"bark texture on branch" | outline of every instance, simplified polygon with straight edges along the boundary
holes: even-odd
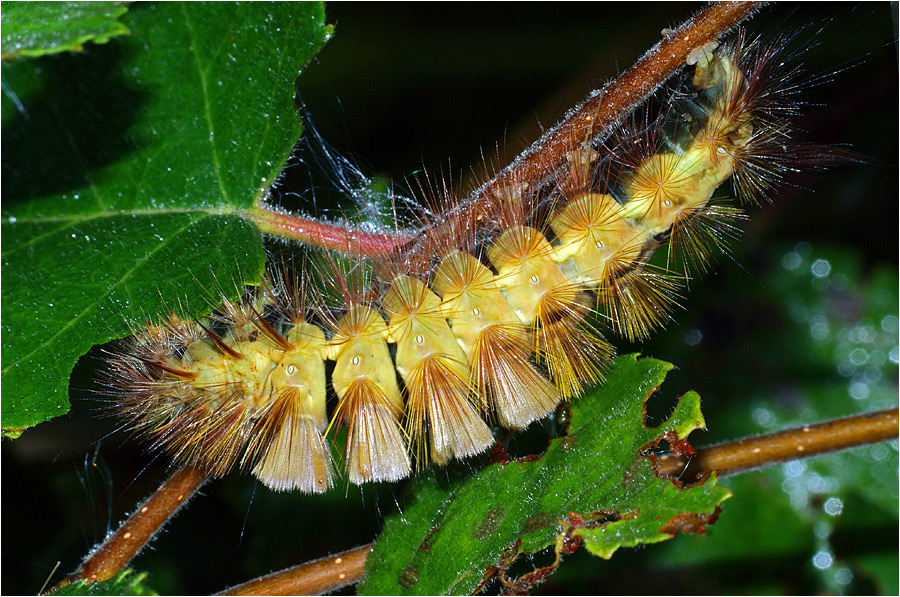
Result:
[[[898,407],[890,409],[837,419],[756,437],[721,444],[700,449],[692,457],[668,455],[657,459],[656,469],[659,475],[691,480],[714,471],[721,477],[735,474],[756,468],[867,444],[877,443],[898,438]]]

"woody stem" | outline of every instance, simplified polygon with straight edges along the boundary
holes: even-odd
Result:
[[[319,594],[336,590],[356,582],[361,578],[367,557],[373,545],[370,543],[353,549],[306,563],[258,578],[218,593],[218,595],[304,595]]]
[[[691,480],[714,471],[721,477],[783,462],[861,445],[876,443],[898,438],[898,407],[890,409],[842,418],[751,438],[721,444],[700,449],[694,456],[668,454],[659,458],[656,464],[656,469],[659,475]]]
[[[244,215],[256,224],[259,229],[264,233],[309,245],[336,250],[346,254],[373,257],[388,254],[409,241],[410,237],[400,232],[392,234],[364,231],[345,224],[321,222],[314,219],[282,211],[260,202]]]
[[[474,192],[456,209],[445,215],[444,222],[436,223],[432,236],[439,233],[441,226],[452,231],[455,227],[453,219],[463,216],[482,222],[497,193],[507,186],[524,183],[537,187],[554,172],[554,166],[564,163],[568,153],[578,150],[591,141],[605,137],[669,78],[685,65],[688,57],[692,52],[718,39],[764,4],[760,2],[713,2],[666,36],[648,51],[629,69],[597,92],[592,94],[579,106],[506,167]]]
[[[136,509],[126,521],[84,560],[80,567],[60,583],[55,589],[80,580],[99,581],[108,579],[124,569],[165,524],[197,491],[210,478],[206,472],[192,467],[186,467],[178,470],[141,504]]]

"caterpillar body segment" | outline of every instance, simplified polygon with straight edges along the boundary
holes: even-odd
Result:
[[[333,485],[333,474],[330,451],[322,440],[327,424],[325,355],[326,347],[324,334],[320,328],[300,321],[291,327],[281,339],[287,341],[279,345],[287,349],[279,360],[276,354],[272,354],[272,383],[278,393],[271,406],[271,415],[260,418],[258,435],[268,447],[252,471],[254,475],[276,490],[299,490],[307,493],[325,491]]]
[[[617,334],[636,340],[648,337],[654,328],[662,326],[669,318],[669,314],[677,303],[680,281],[670,273],[648,265],[642,258],[648,244],[647,233],[633,221],[622,216],[622,208],[613,196],[606,194],[586,193],[567,204],[565,208],[552,219],[551,226],[559,242],[555,250],[555,259],[570,279],[597,292],[597,307],[604,312]]]
[[[472,370],[473,381],[484,414],[494,412],[501,426],[516,430],[523,429],[535,420],[542,418],[555,409],[561,398],[556,390],[542,375],[530,361],[533,350],[528,330],[500,289],[491,270],[471,255],[455,250],[443,259],[435,274],[433,287],[443,298],[442,306],[444,314],[450,319],[453,333],[466,354]]]
[[[426,435],[430,436],[430,457],[435,463],[445,464],[452,458],[462,458],[482,452],[493,443],[493,434],[479,415],[475,402],[476,394],[467,359],[462,347],[458,344],[442,311],[440,298],[420,280],[407,276],[397,276],[383,299],[383,307],[390,315],[389,331],[396,346],[396,367],[404,382],[407,392],[407,433],[416,444],[417,463],[427,463],[429,454],[422,448]]]
[[[324,276],[344,297],[339,310],[324,306],[324,301],[290,285],[286,275],[266,279],[241,302],[226,302],[203,323],[174,317],[140,331],[112,360],[108,384],[128,422],[181,463],[203,467],[218,477],[236,466],[249,470],[271,489],[322,493],[335,484],[330,439],[337,426],[347,427],[340,468],[352,484],[400,480],[428,462],[443,464],[487,451],[494,439],[488,423],[519,431],[601,380],[614,352],[597,327],[604,322],[616,335],[639,341],[669,321],[691,272],[707,270],[715,253],[726,250],[746,216],[741,209],[713,196],[717,188],[740,171],[752,195],[740,199],[750,203],[778,175],[753,164],[788,130],[763,98],[737,48],[702,48],[694,56],[693,88],[680,110],[653,121],[652,131],[625,148],[626,138],[611,147],[590,139],[570,150],[537,179],[514,181],[493,193],[489,206],[468,214],[465,203],[444,200],[447,219],[423,212],[424,227],[415,242],[384,259],[372,280],[360,281],[333,261]],[[670,266],[679,252],[686,271],[679,273],[648,261],[668,241]],[[335,362],[329,383],[326,373],[327,360]],[[321,305],[315,309],[300,308],[308,302]]]
[[[399,421],[403,408],[403,402],[387,343],[388,332],[386,323],[378,312],[366,305],[351,305],[347,312],[337,323],[329,357],[337,362],[331,381],[339,401],[332,424],[338,420],[348,428],[345,452],[345,465],[349,480],[357,484],[373,481],[395,481],[410,475],[411,467]]]

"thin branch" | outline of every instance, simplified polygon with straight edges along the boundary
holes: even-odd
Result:
[[[242,214],[255,223],[262,232],[276,237],[336,250],[351,255],[377,256],[387,254],[410,241],[411,237],[404,235],[401,231],[394,234],[383,234],[364,231],[347,225],[330,224],[276,209],[264,203],[257,203],[252,210]]]
[[[123,524],[89,555],[79,568],[53,589],[81,580],[100,581],[108,579],[124,569],[165,524],[194,494],[209,478],[208,474],[196,468],[186,467],[176,471],[165,483],[143,502]]]
[[[365,562],[373,544],[367,544],[341,553],[316,560],[261,577],[218,593],[217,595],[309,595],[333,591],[357,582],[363,574]]]
[[[555,169],[548,165],[564,163],[567,153],[577,150],[587,142],[608,136],[611,131],[684,65],[693,51],[717,40],[742,21],[752,15],[765,2],[713,2],[675,30],[666,33],[665,37],[642,56],[633,66],[603,88],[590,96],[516,159],[473,193],[456,211],[447,214],[445,219],[452,220],[462,210],[479,221],[486,217],[486,210],[492,203],[497,190],[514,183],[529,181],[539,186],[543,178]],[[452,223],[442,225],[452,230]]]
[[[656,470],[661,476],[676,477],[690,481],[714,471],[721,477],[787,461],[835,451],[851,447],[882,442],[898,438],[898,407],[890,409],[842,418],[765,435],[721,444],[700,449],[692,456],[670,454],[659,458],[656,463]]]
[[[684,66],[690,53],[718,39],[760,7],[760,2],[713,2],[664,38],[648,51],[629,69],[570,113],[566,118],[479,191],[482,196],[488,191],[504,184],[506,180],[531,180],[539,176],[549,162],[562,161],[567,153],[581,146],[585,141],[604,135],[651,95],[662,84]]]
[[[656,460],[655,468],[660,475],[692,479],[715,470],[719,477],[745,472],[755,468],[770,466],[789,460],[804,458],[857,446],[882,442],[898,438],[898,408],[843,418],[754,438],[746,439],[701,449],[692,457],[666,455]],[[218,595],[252,595],[320,594],[336,590],[361,578],[364,572],[366,558],[374,544],[367,544],[342,553],[284,570],[226,590]]]

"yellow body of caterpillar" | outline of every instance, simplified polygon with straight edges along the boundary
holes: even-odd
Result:
[[[696,223],[725,226],[742,215],[739,209],[711,203],[712,194],[732,173],[746,146],[753,143],[754,114],[745,110],[747,85],[735,49],[700,53],[693,80],[705,118],[677,124],[666,150],[655,146],[609,181],[597,175],[604,158],[588,141],[552,173],[557,183],[547,217],[537,218],[532,213],[548,193],[527,180],[503,188],[486,217],[496,228],[477,255],[468,247],[444,249],[430,259],[439,265],[426,276],[399,274],[383,282],[388,288],[379,301],[346,300],[339,314],[321,311],[313,316],[331,322],[325,334],[285,290],[285,281],[265,281],[244,304],[226,304],[205,326],[173,319],[164,327],[149,326],[114,362],[111,377],[125,415],[182,463],[200,466],[219,476],[236,464],[249,468],[266,485],[277,490],[326,491],[333,483],[330,449],[322,432],[342,424],[348,428],[342,466],[350,482],[395,481],[411,474],[410,443],[419,464],[431,460],[439,464],[485,451],[494,440],[482,416],[509,429],[521,429],[552,411],[561,400],[577,397],[586,386],[599,382],[614,352],[589,320],[596,304],[617,334],[639,340],[666,321],[677,300],[678,276],[646,262],[665,239],[687,239],[679,246],[704,268],[710,251]],[[331,381],[338,403],[327,426],[325,359],[336,361]],[[444,238],[430,246],[452,246]]]

